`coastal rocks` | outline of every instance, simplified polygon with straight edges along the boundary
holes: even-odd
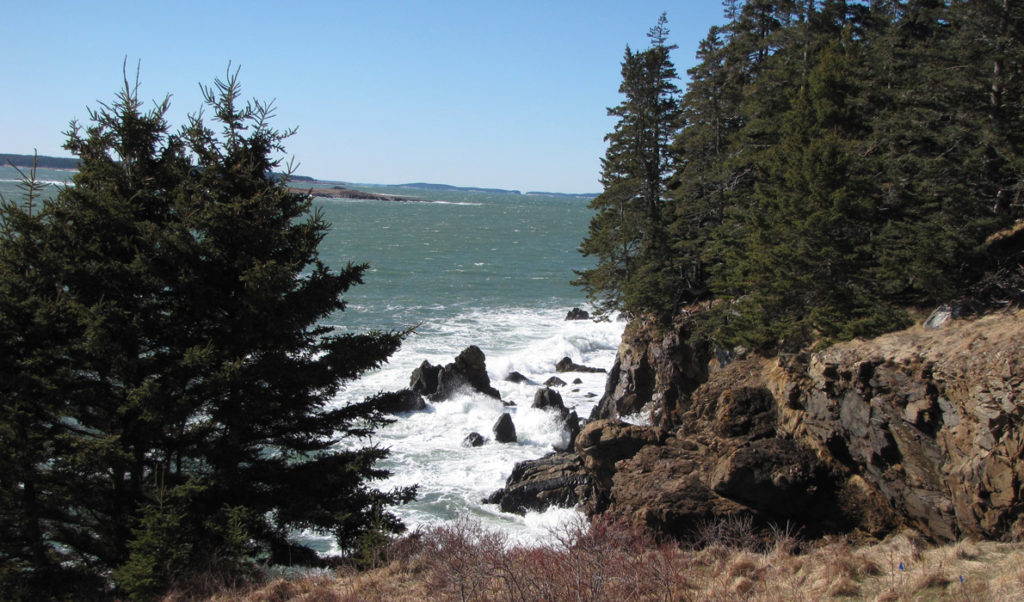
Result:
[[[641,413],[646,407],[655,423],[664,419],[672,420],[671,415],[685,410],[686,401],[695,389],[709,378],[710,351],[702,347],[695,347],[688,342],[691,323],[688,314],[682,314],[669,329],[665,330],[635,322],[626,327],[614,364],[607,380],[604,394],[590,416],[591,419],[610,419]]]
[[[606,369],[589,367],[574,363],[569,357],[563,357],[556,365],[556,371],[560,373],[571,372],[598,373],[606,373]]]
[[[506,482],[505,487],[493,493],[485,499],[485,503],[499,504],[502,511],[523,514],[527,511],[542,511],[552,506],[563,507],[572,507],[591,496],[590,489],[591,485],[590,478],[580,459],[576,454],[568,452],[555,452],[539,459],[520,462],[516,464]]]
[[[564,404],[563,398],[558,392],[550,388],[543,388],[536,391],[531,407],[542,409],[553,409],[558,412],[563,419],[567,417],[569,413],[568,409]]]
[[[517,371],[512,371],[514,372],[509,373],[505,380],[516,384],[529,383],[531,382],[530,379],[525,376]]]
[[[575,439],[575,449],[581,458],[585,467],[599,488],[606,493],[611,489],[611,478],[615,471],[615,463],[632,457],[645,446],[661,444],[665,433],[655,428],[634,425],[614,420],[600,420],[586,424]]]
[[[511,415],[507,413],[503,413],[496,422],[492,428],[496,442],[502,443],[517,442],[517,433]]]
[[[590,314],[586,311],[579,308],[574,308],[568,312],[565,318],[566,321],[585,320],[590,320]]]
[[[413,371],[410,380],[410,388],[434,402],[446,400],[466,389],[470,389],[499,400],[501,395],[491,384],[486,369],[484,353],[476,346],[471,344],[456,357],[454,362],[443,366],[435,366],[426,361]]]
[[[399,391],[383,393],[377,396],[376,399],[380,411],[391,414],[403,413],[423,410],[427,407],[422,396],[414,390],[408,389],[404,389]]]
[[[483,446],[486,440],[483,436],[476,432],[472,432],[463,440],[462,445],[464,447],[478,447]]]
[[[593,484],[593,495],[583,503],[588,512],[608,512],[630,518],[667,533],[684,535],[712,516],[751,515],[758,524],[792,522],[809,534],[854,531],[880,536],[909,525],[933,540],[947,541],[966,536],[994,538],[1024,537],[1024,348],[1024,312],[993,314],[976,320],[948,320],[941,329],[917,327],[869,340],[844,343],[815,353],[775,358],[735,357],[708,370],[712,356],[690,346],[676,333],[658,335],[630,326],[602,403],[608,414],[649,405],[658,427],[642,427],[604,418],[589,423],[576,438],[575,448]]]

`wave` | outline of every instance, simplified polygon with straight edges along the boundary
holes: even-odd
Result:
[[[491,384],[498,389],[503,400],[517,404],[509,408],[500,401],[469,392],[448,401],[429,404],[429,410],[401,416],[396,422],[377,431],[374,442],[391,450],[391,455],[382,465],[394,474],[378,485],[382,488],[419,485],[420,499],[395,510],[410,528],[437,525],[466,515],[481,521],[485,526],[505,532],[512,540],[525,543],[545,540],[553,526],[579,516],[574,510],[552,509],[543,513],[528,513],[526,517],[501,513],[496,506],[481,503],[483,498],[503,485],[515,463],[545,455],[557,444],[564,444],[566,435],[555,413],[530,407],[534,394],[544,381],[556,374],[555,364],[565,356],[577,363],[608,369],[614,361],[624,324],[615,322],[564,321],[566,310],[506,307],[458,312],[444,320],[421,325],[386,366],[349,383],[335,403],[348,403],[385,390],[407,388],[411,372],[425,359],[435,365],[450,363],[463,348],[474,343],[484,351]],[[601,373],[559,374],[564,381],[580,380],[558,389],[566,405],[586,418],[604,390],[606,375]],[[519,439],[517,443],[501,444],[493,442],[492,426],[503,412],[511,413]],[[477,448],[462,447],[462,440],[472,431],[492,440]],[[525,375],[529,382],[515,383],[505,380],[513,371]]]

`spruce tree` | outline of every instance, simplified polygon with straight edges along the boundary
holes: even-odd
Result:
[[[332,401],[342,382],[382,364],[401,344],[401,333],[338,334],[321,321],[344,308],[343,293],[363,280],[364,263],[330,269],[318,259],[317,247],[329,227],[305,197],[288,192],[287,180],[274,175],[288,132],[271,128],[272,104],[242,102],[236,70],[225,79],[204,90],[214,129],[199,113],[178,133],[171,134],[165,119],[167,100],[145,111],[135,85],[126,84],[113,103],[91,113],[88,127],[72,126],[66,147],[82,160],[73,184],[35,213],[13,203],[5,203],[0,251],[0,328],[5,336],[5,390],[0,443],[13,471],[3,475],[3,528],[19,537],[0,549],[6,584],[66,570],[108,578],[134,597],[155,596],[176,581],[204,572],[235,573],[251,561],[317,563],[316,554],[293,538],[298,529],[333,535],[342,549],[354,549],[361,538],[402,529],[388,506],[411,499],[413,490],[377,491],[370,483],[388,475],[376,466],[387,450],[358,443],[386,421],[373,399],[336,407]]]
[[[663,207],[667,199],[666,184],[671,171],[671,154],[667,151],[678,127],[677,74],[669,56],[675,45],[666,45],[668,33],[666,16],[662,14],[657,23],[648,33],[652,46],[641,52],[634,52],[627,46],[622,64],[622,82],[619,90],[625,98],[619,105],[608,109],[608,114],[619,118],[614,131],[606,136],[608,149],[602,161],[602,193],[589,204],[597,212],[579,251],[584,255],[597,257],[597,266],[577,273],[579,277],[574,283],[584,288],[600,313],[619,311],[664,314],[674,309],[678,279],[671,277],[670,245],[667,234],[667,221]]]

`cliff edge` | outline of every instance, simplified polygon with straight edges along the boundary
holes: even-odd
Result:
[[[735,514],[750,514],[762,522],[796,522],[812,533],[859,530],[878,536],[906,524],[937,540],[952,540],[964,535],[992,538],[1024,536],[1024,329],[1024,311],[991,314],[974,320],[952,320],[933,330],[919,326],[871,339],[838,344],[820,352],[773,358],[730,359],[727,354],[688,346],[686,318],[668,335],[638,326],[626,331],[604,400],[576,441],[576,449],[596,484],[589,511],[626,515],[662,531],[682,535],[699,521]],[[629,426],[632,445],[602,443],[627,430],[616,416],[643,409],[656,426]]]
[[[1024,536],[1024,314],[1018,310],[990,314],[981,318],[949,320],[937,329],[918,326],[872,339],[838,344],[818,352],[776,357],[736,357],[718,350],[691,347],[687,342],[691,320],[683,316],[670,333],[634,324],[626,331],[602,401],[575,441],[578,468],[590,487],[580,502],[589,513],[610,513],[626,517],[668,534],[686,536],[703,522],[731,516],[751,516],[759,524],[798,524],[807,535],[857,531],[879,537],[906,525],[939,542],[968,535],[992,539]],[[620,419],[632,415],[650,426],[628,424]]]

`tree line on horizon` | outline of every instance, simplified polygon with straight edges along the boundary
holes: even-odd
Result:
[[[1005,0],[782,0],[724,1],[725,25],[712,27],[698,48],[685,90],[677,88],[665,14],[649,32],[650,48],[626,51],[622,64],[622,102],[608,111],[618,119],[602,163],[603,193],[590,204],[596,212],[579,251],[597,259],[594,267],[579,271],[577,281],[598,308],[667,322],[685,306],[712,301],[697,325],[702,337],[728,348],[739,344],[760,351],[794,350],[808,343],[874,335],[909,324],[909,309],[969,298],[997,305],[1024,301],[1020,226],[1024,205],[1024,6]]]

